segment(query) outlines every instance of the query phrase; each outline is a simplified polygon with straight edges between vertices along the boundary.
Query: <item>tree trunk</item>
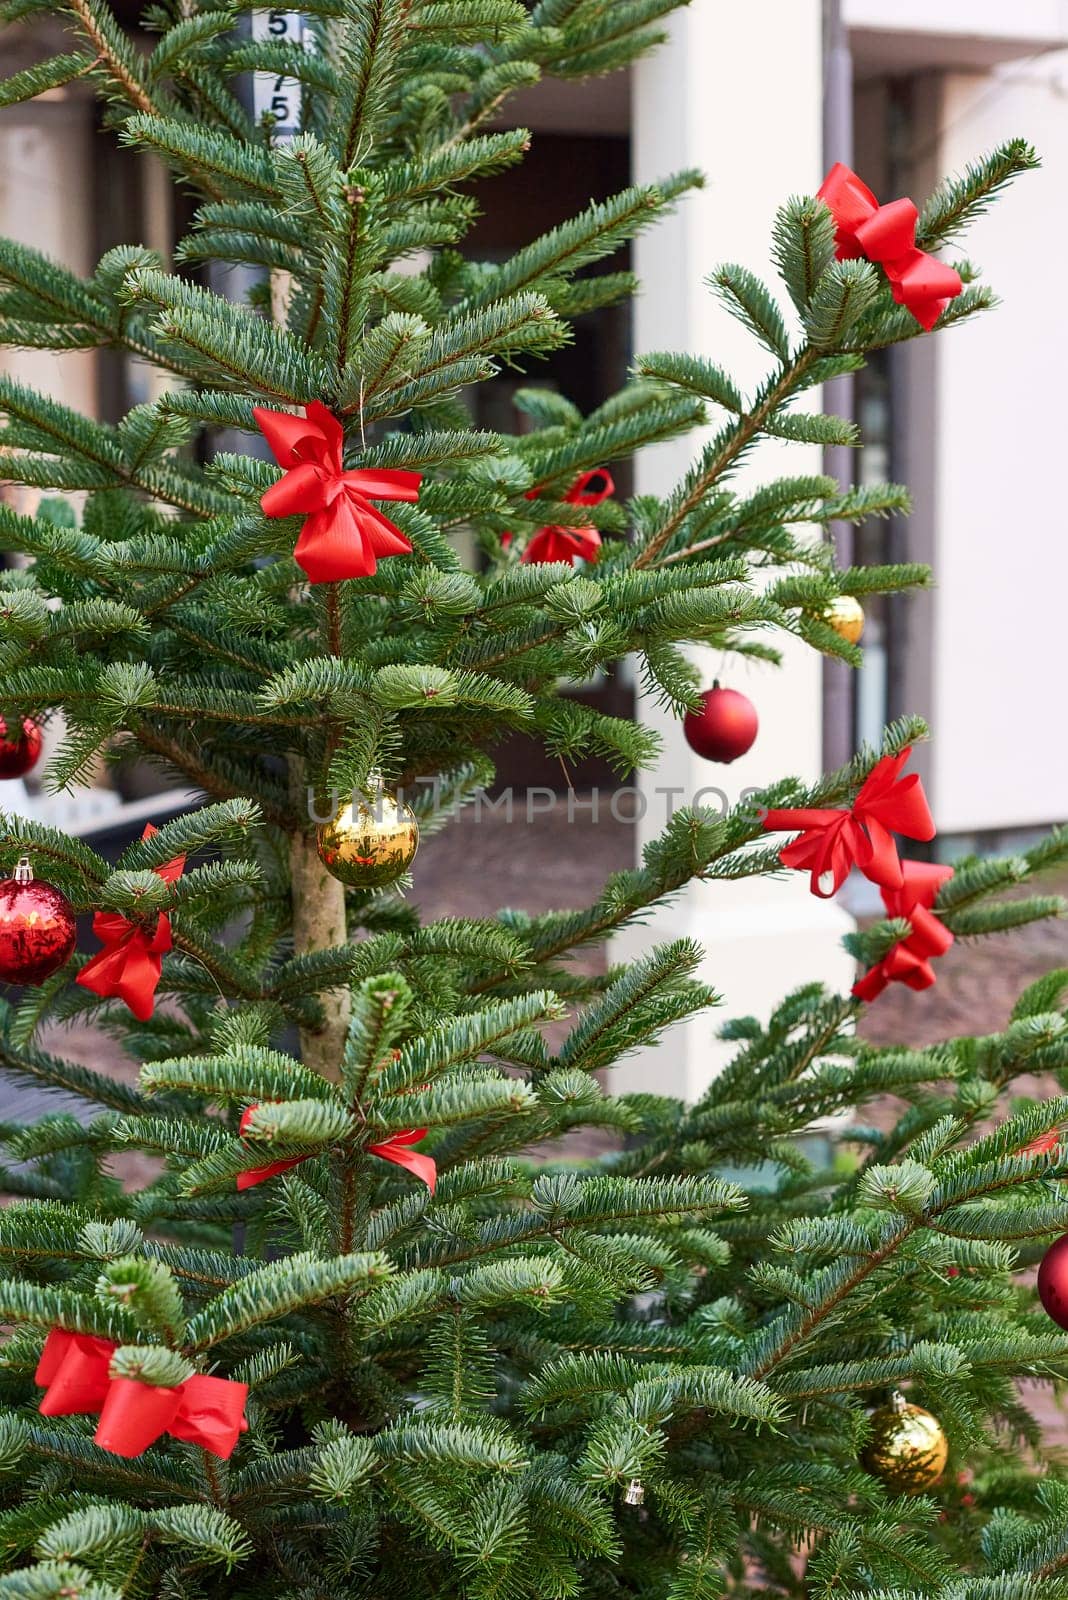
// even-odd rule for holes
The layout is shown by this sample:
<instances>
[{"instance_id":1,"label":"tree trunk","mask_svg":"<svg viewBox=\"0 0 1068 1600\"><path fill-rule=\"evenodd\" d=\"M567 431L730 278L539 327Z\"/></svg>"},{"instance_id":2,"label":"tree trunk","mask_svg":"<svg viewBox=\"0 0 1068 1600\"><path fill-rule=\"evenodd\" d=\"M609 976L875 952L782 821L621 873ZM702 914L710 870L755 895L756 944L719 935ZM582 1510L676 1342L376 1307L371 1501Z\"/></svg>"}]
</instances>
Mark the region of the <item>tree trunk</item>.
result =
<instances>
[{"instance_id":1,"label":"tree trunk","mask_svg":"<svg viewBox=\"0 0 1068 1600\"><path fill-rule=\"evenodd\" d=\"M344 886L330 875L317 854L315 834L300 832L290 836L290 862L294 952L298 956L348 943ZM347 988L324 991L318 997L325 1014L321 1029L300 1028L301 1054L304 1064L335 1082L340 1078L341 1060L351 1012L351 994ZM293 760L291 770L292 791L300 813L305 809L306 788L303 763Z\"/></svg>"}]
</instances>

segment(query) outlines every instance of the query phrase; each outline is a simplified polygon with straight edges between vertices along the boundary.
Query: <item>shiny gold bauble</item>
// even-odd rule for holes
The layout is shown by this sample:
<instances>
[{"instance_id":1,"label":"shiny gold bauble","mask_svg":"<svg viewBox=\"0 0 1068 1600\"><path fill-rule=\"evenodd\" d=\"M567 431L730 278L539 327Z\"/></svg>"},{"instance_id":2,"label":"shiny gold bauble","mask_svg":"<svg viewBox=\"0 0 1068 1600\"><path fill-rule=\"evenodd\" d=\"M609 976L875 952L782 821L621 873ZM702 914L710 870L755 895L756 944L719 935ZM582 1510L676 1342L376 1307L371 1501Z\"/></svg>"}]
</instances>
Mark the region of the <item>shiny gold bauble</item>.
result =
<instances>
[{"instance_id":1,"label":"shiny gold bauble","mask_svg":"<svg viewBox=\"0 0 1068 1600\"><path fill-rule=\"evenodd\" d=\"M857 644L862 636L865 623L865 614L859 601L851 596L843 595L836 598L826 609L823 614L823 620L845 641L851 644Z\"/></svg>"},{"instance_id":2,"label":"shiny gold bauble","mask_svg":"<svg viewBox=\"0 0 1068 1600\"><path fill-rule=\"evenodd\" d=\"M861 1457L862 1465L895 1494L917 1494L933 1486L941 1476L947 1462L948 1444L940 1423L931 1413L895 1395L890 1403L879 1408L869 1417L872 1433Z\"/></svg>"},{"instance_id":3,"label":"shiny gold bauble","mask_svg":"<svg viewBox=\"0 0 1068 1600\"><path fill-rule=\"evenodd\" d=\"M345 804L331 820L317 828L317 847L320 858L332 876L349 886L370 890L387 886L409 869L416 854L419 841L418 823L412 811L386 789L370 795L354 794L350 803Z\"/></svg>"}]
</instances>

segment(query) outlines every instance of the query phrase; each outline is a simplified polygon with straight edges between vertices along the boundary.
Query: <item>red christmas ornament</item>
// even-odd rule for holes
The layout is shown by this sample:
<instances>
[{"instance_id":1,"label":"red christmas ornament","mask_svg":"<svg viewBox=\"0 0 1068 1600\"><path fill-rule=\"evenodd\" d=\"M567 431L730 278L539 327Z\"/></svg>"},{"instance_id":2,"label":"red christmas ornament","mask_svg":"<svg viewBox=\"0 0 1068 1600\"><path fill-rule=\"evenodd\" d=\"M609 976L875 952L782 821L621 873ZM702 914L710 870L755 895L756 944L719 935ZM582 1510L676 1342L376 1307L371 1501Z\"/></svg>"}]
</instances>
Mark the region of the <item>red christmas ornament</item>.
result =
<instances>
[{"instance_id":1,"label":"red christmas ornament","mask_svg":"<svg viewBox=\"0 0 1068 1600\"><path fill-rule=\"evenodd\" d=\"M721 688L717 679L711 689L702 694L702 711L687 713L683 723L684 735L691 748L705 759L723 763L731 763L750 749L758 734L758 719L756 709L746 696L735 690Z\"/></svg>"},{"instance_id":2,"label":"red christmas ornament","mask_svg":"<svg viewBox=\"0 0 1068 1600\"><path fill-rule=\"evenodd\" d=\"M39 985L66 963L75 948L76 924L73 910L65 896L49 884L34 880L28 856L19 861L12 878L0 881L0 981L34 986Z\"/></svg>"},{"instance_id":3,"label":"red christmas ornament","mask_svg":"<svg viewBox=\"0 0 1068 1600\"><path fill-rule=\"evenodd\" d=\"M1039 1267L1037 1283L1038 1292L1046 1313L1060 1328L1068 1330L1068 1234L1056 1241L1046 1253Z\"/></svg>"},{"instance_id":4,"label":"red christmas ornament","mask_svg":"<svg viewBox=\"0 0 1068 1600\"><path fill-rule=\"evenodd\" d=\"M11 734L7 721L0 716L0 779L12 779L21 777L32 769L40 756L42 745L41 728L30 716L23 719L21 733L17 732L15 723L11 724Z\"/></svg>"}]
</instances>

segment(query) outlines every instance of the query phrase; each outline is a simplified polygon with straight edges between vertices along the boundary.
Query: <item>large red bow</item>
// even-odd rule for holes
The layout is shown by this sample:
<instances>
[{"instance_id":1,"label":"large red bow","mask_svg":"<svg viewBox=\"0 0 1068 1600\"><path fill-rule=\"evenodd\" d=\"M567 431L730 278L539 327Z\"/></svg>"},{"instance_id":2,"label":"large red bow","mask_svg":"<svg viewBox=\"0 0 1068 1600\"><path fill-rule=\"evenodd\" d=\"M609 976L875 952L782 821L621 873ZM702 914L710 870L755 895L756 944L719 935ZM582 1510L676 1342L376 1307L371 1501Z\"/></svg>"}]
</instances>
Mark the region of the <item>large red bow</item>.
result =
<instances>
[{"instance_id":1,"label":"large red bow","mask_svg":"<svg viewBox=\"0 0 1068 1600\"><path fill-rule=\"evenodd\" d=\"M520 560L527 564L566 563L570 565L579 557L591 562L595 560L602 541L599 531L591 525L576 526L548 525L538 530L529 541ZM598 505L614 493L614 483L606 469L596 468L581 475L563 497L562 503L580 506ZM527 492L526 498L533 501L541 495L540 487ZM593 489L590 485L601 479L601 488Z\"/></svg>"},{"instance_id":2,"label":"large red bow","mask_svg":"<svg viewBox=\"0 0 1068 1600\"><path fill-rule=\"evenodd\" d=\"M940 888L953 874L953 867L905 861L902 865L903 885L898 889L882 889L882 896L888 917L908 919L912 928L911 935L895 944L883 959L854 984L852 993L864 1002L873 1001L892 981L898 981L917 991L930 987L936 981L930 958L943 955L954 942L953 936L932 910Z\"/></svg>"},{"instance_id":3,"label":"large red bow","mask_svg":"<svg viewBox=\"0 0 1068 1600\"><path fill-rule=\"evenodd\" d=\"M827 898L838 891L854 865L882 888L896 890L904 885L902 870L892 831L921 841L933 838L936 830L918 774L899 776L912 751L908 746L896 756L883 757L871 771L850 810L806 808L769 810L762 820L765 831L800 830L800 836L779 852L783 866L810 871L812 893Z\"/></svg>"},{"instance_id":4,"label":"large red bow","mask_svg":"<svg viewBox=\"0 0 1068 1600\"><path fill-rule=\"evenodd\" d=\"M173 1388L158 1387L131 1379L110 1377L110 1363L118 1345L105 1339L54 1329L48 1334L34 1380L46 1390L38 1409L45 1417L95 1413L101 1417L94 1436L97 1446L124 1458L138 1456L164 1434L195 1444L223 1459L229 1459L247 1423L244 1414L249 1385L197 1373Z\"/></svg>"},{"instance_id":5,"label":"large red bow","mask_svg":"<svg viewBox=\"0 0 1068 1600\"><path fill-rule=\"evenodd\" d=\"M436 1183L436 1164L433 1158L409 1148L424 1138L429 1130L420 1128L391 1135L388 1140L367 1147L369 1153L405 1168L423 1181L433 1194ZM237 1176L236 1186L239 1191L247 1189L296 1166L312 1157L306 1155L281 1160L263 1166L245 1170ZM240 1134L245 1132L257 1107L252 1105L242 1115L239 1126Z\"/></svg>"},{"instance_id":6,"label":"large red bow","mask_svg":"<svg viewBox=\"0 0 1068 1600\"><path fill-rule=\"evenodd\" d=\"M411 552L412 546L401 530L370 503L372 499L417 502L422 474L398 470L345 470L343 463L344 434L340 423L323 403L315 401L305 406L305 418L264 408L252 408L255 418L284 474L261 498L261 507L268 517L287 517L304 513L306 518L293 554L312 584L374 575L378 558Z\"/></svg>"},{"instance_id":7,"label":"large red bow","mask_svg":"<svg viewBox=\"0 0 1068 1600\"><path fill-rule=\"evenodd\" d=\"M831 169L817 194L826 203L836 223L836 258L841 259L863 257L882 267L891 285L895 301L905 306L925 329L930 330L949 302L962 292L962 281L957 271L916 246L914 237L919 214L912 200L904 198L880 206L874 194L850 168L838 162Z\"/></svg>"},{"instance_id":8,"label":"large red bow","mask_svg":"<svg viewBox=\"0 0 1068 1600\"><path fill-rule=\"evenodd\" d=\"M101 911L94 915L93 931L103 942L104 948L89 960L77 976L76 982L104 998L116 996L124 1001L136 1018L144 1022L153 1014L156 990L161 977L162 956L172 948L172 930L168 914L160 913L152 930L133 922L119 912ZM173 883L180 877L186 860L183 855L154 870L164 882ZM142 835L146 840L159 831L149 822Z\"/></svg>"}]
</instances>

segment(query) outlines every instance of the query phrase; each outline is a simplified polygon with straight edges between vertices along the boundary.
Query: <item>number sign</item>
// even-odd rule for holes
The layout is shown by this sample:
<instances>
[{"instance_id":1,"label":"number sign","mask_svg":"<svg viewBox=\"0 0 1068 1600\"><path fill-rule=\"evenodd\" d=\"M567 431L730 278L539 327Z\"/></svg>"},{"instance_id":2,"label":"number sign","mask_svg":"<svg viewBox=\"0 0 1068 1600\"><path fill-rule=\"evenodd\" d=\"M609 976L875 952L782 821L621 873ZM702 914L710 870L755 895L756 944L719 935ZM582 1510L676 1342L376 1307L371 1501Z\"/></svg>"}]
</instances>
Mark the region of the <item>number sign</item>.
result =
<instances>
[{"instance_id":1,"label":"number sign","mask_svg":"<svg viewBox=\"0 0 1068 1600\"><path fill-rule=\"evenodd\" d=\"M300 131L302 94L299 80L262 71L254 73L254 116L258 123L268 113L273 120L273 131L276 137L292 137ZM253 36L255 40L278 41L304 48L310 41L305 38L303 12L283 9L274 9L253 13Z\"/></svg>"}]
</instances>

